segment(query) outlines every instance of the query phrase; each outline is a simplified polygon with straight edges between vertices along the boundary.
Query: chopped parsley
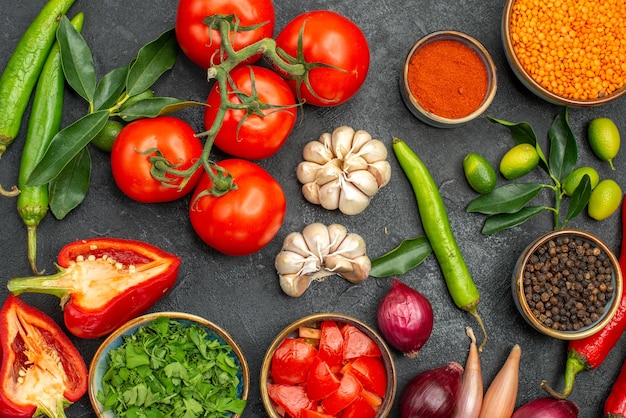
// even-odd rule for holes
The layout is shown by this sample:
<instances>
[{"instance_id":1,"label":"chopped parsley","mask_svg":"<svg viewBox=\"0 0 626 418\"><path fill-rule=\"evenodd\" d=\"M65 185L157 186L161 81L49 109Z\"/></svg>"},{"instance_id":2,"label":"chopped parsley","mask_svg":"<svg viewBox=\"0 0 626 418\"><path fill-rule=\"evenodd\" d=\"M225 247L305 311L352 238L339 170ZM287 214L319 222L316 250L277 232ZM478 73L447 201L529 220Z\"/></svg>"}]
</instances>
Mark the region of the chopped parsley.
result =
<instances>
[{"instance_id":1,"label":"chopped parsley","mask_svg":"<svg viewBox=\"0 0 626 418\"><path fill-rule=\"evenodd\" d=\"M146 325L139 327L134 334L127 336L119 347L108 351L107 370L103 376L102 389L96 396L106 410L111 410L116 417L139 418L160 418L229 417L235 414L242 414L247 402L241 398L240 367L231 347L208 333L206 329L194 323L187 324L167 317L160 317Z\"/></svg>"}]
</instances>

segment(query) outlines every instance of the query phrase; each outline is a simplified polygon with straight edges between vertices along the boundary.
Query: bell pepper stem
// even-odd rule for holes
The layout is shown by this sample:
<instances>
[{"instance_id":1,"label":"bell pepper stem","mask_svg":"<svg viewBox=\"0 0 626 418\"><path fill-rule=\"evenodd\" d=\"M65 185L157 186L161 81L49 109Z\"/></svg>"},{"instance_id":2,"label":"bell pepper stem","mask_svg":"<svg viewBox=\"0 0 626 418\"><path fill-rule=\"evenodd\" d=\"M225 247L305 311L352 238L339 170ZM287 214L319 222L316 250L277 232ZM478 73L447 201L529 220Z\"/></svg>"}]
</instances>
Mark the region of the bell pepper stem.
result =
<instances>
[{"instance_id":1,"label":"bell pepper stem","mask_svg":"<svg viewBox=\"0 0 626 418\"><path fill-rule=\"evenodd\" d=\"M570 350L567 357L564 380L564 388L562 392L555 391L545 380L541 382L541 387L553 397L557 399L566 399L572 392L575 380L575 376L580 372L589 369L589 365L583 356L574 350Z\"/></svg>"},{"instance_id":2,"label":"bell pepper stem","mask_svg":"<svg viewBox=\"0 0 626 418\"><path fill-rule=\"evenodd\" d=\"M56 296L62 299L68 295L70 290L70 287L58 285L62 282L58 280L66 274L66 270L58 265L56 265L57 271L55 274L46 276L41 276L19 277L11 279L7 283L7 287L10 292L15 295L19 295L26 292L32 292L48 294Z\"/></svg>"}]
</instances>

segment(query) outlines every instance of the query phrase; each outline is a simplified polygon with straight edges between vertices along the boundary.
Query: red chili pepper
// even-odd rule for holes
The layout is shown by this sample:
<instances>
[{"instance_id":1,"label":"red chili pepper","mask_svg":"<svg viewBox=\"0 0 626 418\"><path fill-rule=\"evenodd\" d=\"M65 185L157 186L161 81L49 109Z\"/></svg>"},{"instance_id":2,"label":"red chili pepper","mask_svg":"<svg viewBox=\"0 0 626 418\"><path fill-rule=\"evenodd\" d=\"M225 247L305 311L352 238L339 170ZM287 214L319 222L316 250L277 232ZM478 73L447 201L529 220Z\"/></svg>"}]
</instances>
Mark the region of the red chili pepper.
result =
<instances>
[{"instance_id":1,"label":"red chili pepper","mask_svg":"<svg viewBox=\"0 0 626 418\"><path fill-rule=\"evenodd\" d=\"M626 361L625 361L617 378L612 387L611 391L604 404L604 414L605 418L622 418L626 417Z\"/></svg>"},{"instance_id":2,"label":"red chili pepper","mask_svg":"<svg viewBox=\"0 0 626 418\"><path fill-rule=\"evenodd\" d=\"M76 348L68 337L54 321L42 311L29 305L16 296L9 295L0 310L0 346L2 350L2 362L0 370L0 417L29 418L38 414L43 414L49 417L65 417L64 408L81 398L86 393L88 382L88 374L85 362Z\"/></svg>"},{"instance_id":3,"label":"red chili pepper","mask_svg":"<svg viewBox=\"0 0 626 418\"><path fill-rule=\"evenodd\" d=\"M563 392L559 393L553 390L546 381L542 381L541 386L552 396L559 399L564 399L571 394L573 387L576 375L582 371L595 369L603 363L610 351L616 344L626 329L626 292L623 292L619 307L615 315L609 323L601 330L597 333L585 338L577 340L571 340L568 344L568 351L565 369L565 383ZM619 261L621 271L626 275L626 229L626 210L622 209L622 229L623 239Z\"/></svg>"},{"instance_id":4,"label":"red chili pepper","mask_svg":"<svg viewBox=\"0 0 626 418\"><path fill-rule=\"evenodd\" d=\"M79 338L97 338L108 334L127 321L143 313L174 286L181 261L178 257L159 248L141 241L105 238L97 238L73 242L63 247L58 256L58 273L45 277L40 276L10 279L7 286L14 295L29 292L52 294L60 298L64 313L65 325L70 332Z\"/></svg>"}]
</instances>

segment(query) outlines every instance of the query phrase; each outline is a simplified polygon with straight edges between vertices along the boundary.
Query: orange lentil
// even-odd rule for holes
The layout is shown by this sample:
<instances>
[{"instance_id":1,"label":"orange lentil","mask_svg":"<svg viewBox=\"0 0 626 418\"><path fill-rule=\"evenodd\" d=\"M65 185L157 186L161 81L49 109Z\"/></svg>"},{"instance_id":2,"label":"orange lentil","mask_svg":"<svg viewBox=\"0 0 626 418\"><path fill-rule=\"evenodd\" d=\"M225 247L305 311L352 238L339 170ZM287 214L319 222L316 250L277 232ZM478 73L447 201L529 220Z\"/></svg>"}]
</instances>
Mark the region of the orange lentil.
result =
<instances>
[{"instance_id":1,"label":"orange lentil","mask_svg":"<svg viewBox=\"0 0 626 418\"><path fill-rule=\"evenodd\" d=\"M555 94L569 99L586 100L604 97L624 87L626 79L626 2L622 0L516 0L512 8L510 23L510 32L514 51L524 69L536 82Z\"/></svg>"}]
</instances>

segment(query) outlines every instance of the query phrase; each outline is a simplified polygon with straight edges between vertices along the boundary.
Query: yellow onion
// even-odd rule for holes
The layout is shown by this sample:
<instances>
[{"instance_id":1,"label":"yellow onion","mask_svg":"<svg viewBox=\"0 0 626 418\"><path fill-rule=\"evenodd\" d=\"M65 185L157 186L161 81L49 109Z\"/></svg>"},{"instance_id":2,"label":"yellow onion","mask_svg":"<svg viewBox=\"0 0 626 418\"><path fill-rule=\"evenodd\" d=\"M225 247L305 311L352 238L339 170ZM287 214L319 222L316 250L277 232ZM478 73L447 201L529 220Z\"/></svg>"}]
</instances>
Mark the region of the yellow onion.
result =
<instances>
[{"instance_id":1,"label":"yellow onion","mask_svg":"<svg viewBox=\"0 0 626 418\"><path fill-rule=\"evenodd\" d=\"M458 362L451 362L434 369L421 372L410 381L403 390L399 402L400 418L447 418L451 417L454 411L461 387L461 380L463 372L463 368Z\"/></svg>"}]
</instances>

